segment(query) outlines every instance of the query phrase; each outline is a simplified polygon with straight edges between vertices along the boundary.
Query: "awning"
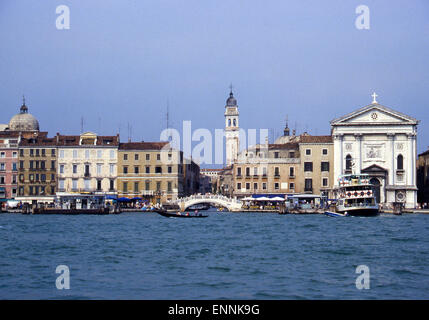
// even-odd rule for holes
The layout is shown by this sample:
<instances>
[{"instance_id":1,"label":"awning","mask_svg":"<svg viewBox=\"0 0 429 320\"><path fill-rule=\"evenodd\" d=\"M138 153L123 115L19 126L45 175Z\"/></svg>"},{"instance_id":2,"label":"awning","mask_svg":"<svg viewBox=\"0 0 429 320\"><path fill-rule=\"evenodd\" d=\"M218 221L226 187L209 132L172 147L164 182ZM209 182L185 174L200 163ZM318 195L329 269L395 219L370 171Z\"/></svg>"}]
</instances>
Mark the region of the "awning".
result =
<instances>
[{"instance_id":1,"label":"awning","mask_svg":"<svg viewBox=\"0 0 429 320\"><path fill-rule=\"evenodd\" d=\"M122 198L118 198L117 201L120 202L130 202L131 200L131 199L124 197L120 197Z\"/></svg>"}]
</instances>

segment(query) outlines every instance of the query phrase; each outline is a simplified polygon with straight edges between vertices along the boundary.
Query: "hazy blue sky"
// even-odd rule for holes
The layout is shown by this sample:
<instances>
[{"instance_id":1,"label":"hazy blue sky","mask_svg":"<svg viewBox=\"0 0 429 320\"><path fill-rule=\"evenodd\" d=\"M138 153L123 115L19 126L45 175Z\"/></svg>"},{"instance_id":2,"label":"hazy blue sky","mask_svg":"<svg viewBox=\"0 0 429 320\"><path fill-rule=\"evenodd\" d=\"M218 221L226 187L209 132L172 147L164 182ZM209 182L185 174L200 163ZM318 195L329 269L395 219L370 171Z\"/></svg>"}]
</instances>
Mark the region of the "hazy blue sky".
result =
<instances>
[{"instance_id":1,"label":"hazy blue sky","mask_svg":"<svg viewBox=\"0 0 429 320\"><path fill-rule=\"evenodd\" d=\"M170 117L173 127L180 128L183 120L192 120L192 128L222 128L224 124L223 114L229 83L233 83L240 110L240 125L244 128L272 128L277 135L283 130L285 116L289 115L290 127L313 134L330 134L329 121L370 103L372 91L377 91L379 103L420 119L417 151L422 152L429 144L429 1L355 0L321 1L270 1L230 0L132 1L0 0L0 89L1 123L6 123L19 109L24 93L31 113L39 119L42 130L72 134L80 133L81 117L85 118L85 129L104 134L116 134L120 126L121 140L127 140L127 122L133 127L133 140L159 140L160 131L166 126L165 116L168 100L170 107ZM55 25L57 5L66 4L71 10L70 30L57 30ZM355 28L356 6L364 4L370 8L370 30L359 30Z\"/></svg>"}]
</instances>

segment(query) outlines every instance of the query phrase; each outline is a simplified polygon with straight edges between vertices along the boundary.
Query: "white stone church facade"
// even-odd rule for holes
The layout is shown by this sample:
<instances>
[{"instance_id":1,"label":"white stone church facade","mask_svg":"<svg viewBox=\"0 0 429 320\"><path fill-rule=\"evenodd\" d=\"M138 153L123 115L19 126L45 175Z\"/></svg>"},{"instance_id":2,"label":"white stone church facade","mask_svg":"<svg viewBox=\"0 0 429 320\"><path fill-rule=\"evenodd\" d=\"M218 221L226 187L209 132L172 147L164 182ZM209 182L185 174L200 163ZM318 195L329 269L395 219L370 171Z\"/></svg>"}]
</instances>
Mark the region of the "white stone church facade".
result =
<instances>
[{"instance_id":1,"label":"white stone church facade","mask_svg":"<svg viewBox=\"0 0 429 320\"><path fill-rule=\"evenodd\" d=\"M334 167L335 187L338 187L338 178L341 174L352 173L369 173L371 183L375 185L377 198L384 207L391 207L399 203L406 208L415 208L417 204L416 169L416 159L417 155L416 144L416 137L418 120L379 104L376 100L376 96L374 93L372 103L344 116L331 121L331 128L334 144Z\"/></svg>"}]
</instances>

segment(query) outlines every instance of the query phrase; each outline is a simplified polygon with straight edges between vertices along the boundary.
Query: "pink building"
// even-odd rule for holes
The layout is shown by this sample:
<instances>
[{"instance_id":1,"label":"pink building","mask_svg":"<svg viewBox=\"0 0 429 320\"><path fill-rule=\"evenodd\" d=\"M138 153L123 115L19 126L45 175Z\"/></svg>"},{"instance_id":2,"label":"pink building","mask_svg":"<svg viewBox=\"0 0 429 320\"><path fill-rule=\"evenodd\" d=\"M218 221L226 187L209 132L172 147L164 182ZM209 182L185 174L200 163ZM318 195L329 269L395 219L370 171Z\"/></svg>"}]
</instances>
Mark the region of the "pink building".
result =
<instances>
[{"instance_id":1,"label":"pink building","mask_svg":"<svg viewBox=\"0 0 429 320\"><path fill-rule=\"evenodd\" d=\"M4 201L7 199L13 199L17 194L18 158L18 144L20 137L19 132L7 131L0 131L0 201Z\"/></svg>"}]
</instances>

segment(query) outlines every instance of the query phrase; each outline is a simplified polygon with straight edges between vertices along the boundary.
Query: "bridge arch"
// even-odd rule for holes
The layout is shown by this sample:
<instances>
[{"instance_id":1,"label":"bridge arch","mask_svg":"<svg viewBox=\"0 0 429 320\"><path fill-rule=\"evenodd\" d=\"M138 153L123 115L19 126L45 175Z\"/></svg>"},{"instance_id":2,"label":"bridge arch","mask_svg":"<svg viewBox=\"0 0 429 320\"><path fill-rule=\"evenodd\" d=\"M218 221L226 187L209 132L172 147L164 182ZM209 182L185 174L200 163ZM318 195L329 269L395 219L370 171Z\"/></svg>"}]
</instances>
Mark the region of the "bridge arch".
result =
<instances>
[{"instance_id":1,"label":"bridge arch","mask_svg":"<svg viewBox=\"0 0 429 320\"><path fill-rule=\"evenodd\" d=\"M230 211L240 211L242 205L241 201L223 196L213 195L197 195L179 199L173 202L177 204L182 212L186 210L190 206L203 203L212 203L226 208Z\"/></svg>"}]
</instances>

